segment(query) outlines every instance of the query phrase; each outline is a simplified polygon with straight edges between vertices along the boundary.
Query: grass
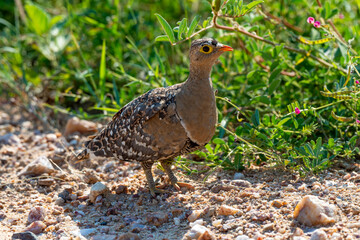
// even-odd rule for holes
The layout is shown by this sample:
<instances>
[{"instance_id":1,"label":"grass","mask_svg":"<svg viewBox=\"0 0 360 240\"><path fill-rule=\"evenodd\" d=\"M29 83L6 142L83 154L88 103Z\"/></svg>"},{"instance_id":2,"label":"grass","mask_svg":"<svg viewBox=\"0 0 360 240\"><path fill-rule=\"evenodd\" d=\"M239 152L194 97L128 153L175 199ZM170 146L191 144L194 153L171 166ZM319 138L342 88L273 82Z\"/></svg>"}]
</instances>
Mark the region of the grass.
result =
<instances>
[{"instance_id":1,"label":"grass","mask_svg":"<svg viewBox=\"0 0 360 240\"><path fill-rule=\"evenodd\" d=\"M40 117L44 115L43 107L51 108L55 114L62 112L88 119L96 119L108 116L142 93L156 87L167 86L184 81L188 74L188 52L190 40L203 36L213 37L237 50L220 58L220 64L214 67L212 77L214 88L218 90L217 101L219 112L219 125L215 136L204 152L196 152L208 166L239 170L250 164L274 163L280 166L297 170L302 174L319 172L331 166L334 160L354 160L359 158L359 132L357 120L359 88L356 81L360 80L359 55L359 4L356 0L342 1L337 0L325 1L218 1L145 1L125 0L103 1L40 1L32 2L8 1L0 6L0 92L2 97L19 99L25 107L42 103L35 109ZM306 22L310 15L321 22L321 27L317 28ZM186 168L193 163L186 159L178 159L178 164ZM300 110L301 114L296 114L295 108Z\"/></svg>"}]
</instances>

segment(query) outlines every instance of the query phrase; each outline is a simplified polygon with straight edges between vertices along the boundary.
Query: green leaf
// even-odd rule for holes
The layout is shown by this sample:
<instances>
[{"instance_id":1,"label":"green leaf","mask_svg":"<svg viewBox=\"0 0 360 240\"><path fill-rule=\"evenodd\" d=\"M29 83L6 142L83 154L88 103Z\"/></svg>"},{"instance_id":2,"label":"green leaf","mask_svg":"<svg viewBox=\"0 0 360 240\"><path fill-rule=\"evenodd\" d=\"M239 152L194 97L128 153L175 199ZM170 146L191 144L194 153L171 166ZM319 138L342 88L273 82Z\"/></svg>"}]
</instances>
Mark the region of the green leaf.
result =
<instances>
[{"instance_id":1,"label":"green leaf","mask_svg":"<svg viewBox=\"0 0 360 240\"><path fill-rule=\"evenodd\" d=\"M286 122L292 118L289 117L287 118L285 118L280 121L277 125L277 127L279 127L286 123Z\"/></svg>"},{"instance_id":2,"label":"green leaf","mask_svg":"<svg viewBox=\"0 0 360 240\"><path fill-rule=\"evenodd\" d=\"M187 37L190 37L193 33L195 30L200 19L200 18L197 14L192 21L189 27L189 29L187 33Z\"/></svg>"},{"instance_id":3,"label":"green leaf","mask_svg":"<svg viewBox=\"0 0 360 240\"><path fill-rule=\"evenodd\" d=\"M245 6L243 6L241 10L241 14L239 15L244 15L251 11L258 5L264 2L263 0L258 0L251 2Z\"/></svg>"},{"instance_id":4,"label":"green leaf","mask_svg":"<svg viewBox=\"0 0 360 240\"><path fill-rule=\"evenodd\" d=\"M31 4L26 4L25 7L29 19L27 22L29 28L36 33L36 34L41 35L45 33L49 30L50 26L50 18L47 13L43 9L36 5L29 3Z\"/></svg>"},{"instance_id":5,"label":"green leaf","mask_svg":"<svg viewBox=\"0 0 360 240\"><path fill-rule=\"evenodd\" d=\"M218 12L220 10L221 0L215 0L214 8L215 12Z\"/></svg>"},{"instance_id":6,"label":"green leaf","mask_svg":"<svg viewBox=\"0 0 360 240\"><path fill-rule=\"evenodd\" d=\"M105 99L104 98L105 92L105 87L106 69L106 42L104 39L103 42L101 57L100 68L99 73L100 85L99 83L101 94L101 100Z\"/></svg>"},{"instance_id":7,"label":"green leaf","mask_svg":"<svg viewBox=\"0 0 360 240\"><path fill-rule=\"evenodd\" d=\"M315 152L315 156L318 157L319 157L322 144L322 138L320 137L319 136L316 142Z\"/></svg>"},{"instance_id":8,"label":"green leaf","mask_svg":"<svg viewBox=\"0 0 360 240\"><path fill-rule=\"evenodd\" d=\"M171 27L167 21L159 14L155 13L157 14L155 14L162 27L164 31L168 37L171 43L174 43L175 42L175 38L174 33Z\"/></svg>"},{"instance_id":9,"label":"green leaf","mask_svg":"<svg viewBox=\"0 0 360 240\"><path fill-rule=\"evenodd\" d=\"M159 35L161 36L157 36L155 39L155 41L162 41L169 42L170 41L167 35Z\"/></svg>"},{"instance_id":10,"label":"green leaf","mask_svg":"<svg viewBox=\"0 0 360 240\"><path fill-rule=\"evenodd\" d=\"M185 17L180 23L178 33L178 39L181 40L182 38L182 33L184 33L186 31L187 27L187 20Z\"/></svg>"},{"instance_id":11,"label":"green leaf","mask_svg":"<svg viewBox=\"0 0 360 240\"><path fill-rule=\"evenodd\" d=\"M271 95L272 95L275 90L279 87L281 82L281 78L278 78L273 81L271 83L268 89L268 94Z\"/></svg>"},{"instance_id":12,"label":"green leaf","mask_svg":"<svg viewBox=\"0 0 360 240\"><path fill-rule=\"evenodd\" d=\"M116 104L120 106L120 99L119 92L117 88L116 83L114 79L114 78L112 79L113 85L113 93L115 98Z\"/></svg>"},{"instance_id":13,"label":"green leaf","mask_svg":"<svg viewBox=\"0 0 360 240\"><path fill-rule=\"evenodd\" d=\"M332 139L331 137L328 141L328 148L332 149L335 145L333 137Z\"/></svg>"},{"instance_id":14,"label":"green leaf","mask_svg":"<svg viewBox=\"0 0 360 240\"><path fill-rule=\"evenodd\" d=\"M222 139L220 138L215 138L215 140L214 138L212 142L215 144L223 145L227 143Z\"/></svg>"},{"instance_id":15,"label":"green leaf","mask_svg":"<svg viewBox=\"0 0 360 240\"><path fill-rule=\"evenodd\" d=\"M338 13L338 9L333 9L330 14L329 13L327 19L329 19L336 15Z\"/></svg>"},{"instance_id":16,"label":"green leaf","mask_svg":"<svg viewBox=\"0 0 360 240\"><path fill-rule=\"evenodd\" d=\"M251 118L251 119L253 123L256 127L260 125L260 118L258 109L256 109L254 113Z\"/></svg>"},{"instance_id":17,"label":"green leaf","mask_svg":"<svg viewBox=\"0 0 360 240\"><path fill-rule=\"evenodd\" d=\"M271 74L269 78L269 83L271 84L274 79L279 75L282 69L280 68L278 68L274 70Z\"/></svg>"}]
</instances>

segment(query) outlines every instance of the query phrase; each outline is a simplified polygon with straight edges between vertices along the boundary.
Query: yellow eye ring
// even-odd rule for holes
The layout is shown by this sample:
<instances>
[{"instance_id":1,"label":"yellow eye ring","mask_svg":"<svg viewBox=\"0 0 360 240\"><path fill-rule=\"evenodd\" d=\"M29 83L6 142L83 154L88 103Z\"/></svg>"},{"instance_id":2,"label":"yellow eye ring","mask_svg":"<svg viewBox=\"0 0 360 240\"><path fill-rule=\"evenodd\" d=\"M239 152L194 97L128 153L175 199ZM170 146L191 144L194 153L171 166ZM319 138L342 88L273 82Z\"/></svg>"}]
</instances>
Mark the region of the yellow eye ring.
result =
<instances>
[{"instance_id":1,"label":"yellow eye ring","mask_svg":"<svg viewBox=\"0 0 360 240\"><path fill-rule=\"evenodd\" d=\"M205 45L200 48L200 52L207 54L211 53L213 51L213 47L209 45Z\"/></svg>"}]
</instances>

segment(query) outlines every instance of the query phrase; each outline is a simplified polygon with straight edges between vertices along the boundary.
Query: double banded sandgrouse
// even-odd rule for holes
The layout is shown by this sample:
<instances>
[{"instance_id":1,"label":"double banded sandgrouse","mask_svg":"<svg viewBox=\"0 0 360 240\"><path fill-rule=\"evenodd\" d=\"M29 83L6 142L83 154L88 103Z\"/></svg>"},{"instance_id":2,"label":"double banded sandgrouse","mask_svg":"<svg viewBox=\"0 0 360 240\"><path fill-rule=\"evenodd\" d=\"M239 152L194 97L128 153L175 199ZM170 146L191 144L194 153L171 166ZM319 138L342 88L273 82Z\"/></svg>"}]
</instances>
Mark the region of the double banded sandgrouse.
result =
<instances>
[{"instance_id":1,"label":"double banded sandgrouse","mask_svg":"<svg viewBox=\"0 0 360 240\"><path fill-rule=\"evenodd\" d=\"M159 161L169 178L172 185L179 191L177 179L171 169L171 164L174 157L194 151L201 148L210 141L214 134L217 121L217 114L215 97L210 76L212 67L222 53L234 50L230 47L222 44L210 38L204 38L192 41L190 52L190 69L188 78L185 82L164 88L158 88L151 90L130 102L114 115L112 119L104 129L94 138L86 143L86 148L77 157L78 161L85 158L90 154L102 157L113 157L119 160L130 161L138 161L145 172L151 195L155 197L155 192L165 192L156 188L152 173L152 166L154 162Z\"/></svg>"}]
</instances>

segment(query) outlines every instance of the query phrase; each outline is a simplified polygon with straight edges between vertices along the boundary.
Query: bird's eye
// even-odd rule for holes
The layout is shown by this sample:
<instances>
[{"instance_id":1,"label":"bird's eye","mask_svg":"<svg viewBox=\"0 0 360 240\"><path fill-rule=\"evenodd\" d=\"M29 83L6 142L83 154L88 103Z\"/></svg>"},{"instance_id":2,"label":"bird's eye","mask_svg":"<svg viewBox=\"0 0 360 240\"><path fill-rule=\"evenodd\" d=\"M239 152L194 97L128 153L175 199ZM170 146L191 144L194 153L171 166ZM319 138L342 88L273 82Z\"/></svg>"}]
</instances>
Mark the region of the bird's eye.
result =
<instances>
[{"instance_id":1,"label":"bird's eye","mask_svg":"<svg viewBox=\"0 0 360 240\"><path fill-rule=\"evenodd\" d=\"M200 52L206 53L207 54L212 52L213 48L209 45L205 45L201 47Z\"/></svg>"}]
</instances>

